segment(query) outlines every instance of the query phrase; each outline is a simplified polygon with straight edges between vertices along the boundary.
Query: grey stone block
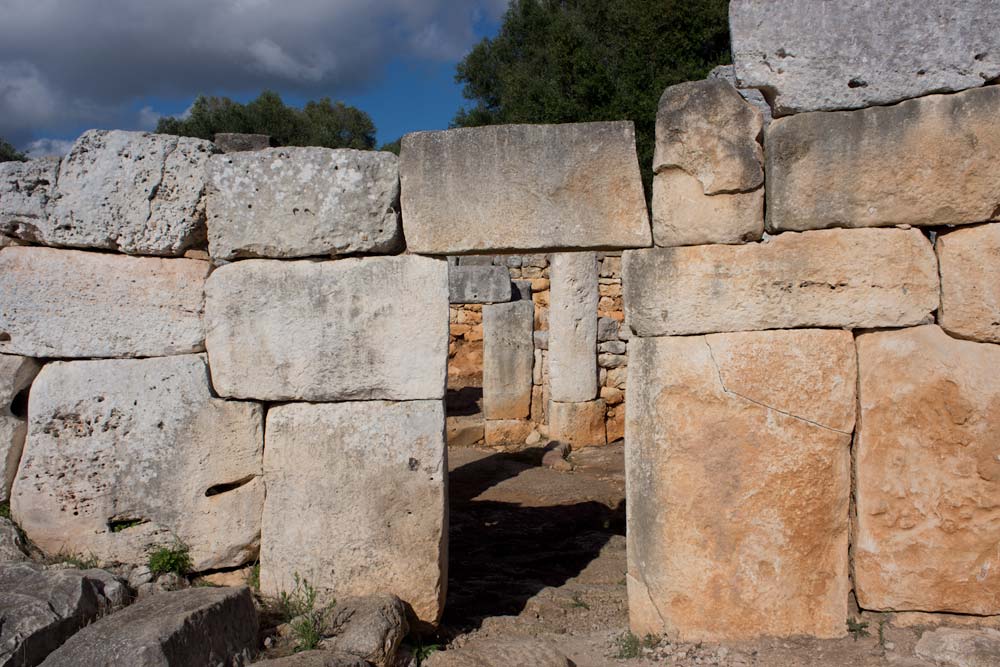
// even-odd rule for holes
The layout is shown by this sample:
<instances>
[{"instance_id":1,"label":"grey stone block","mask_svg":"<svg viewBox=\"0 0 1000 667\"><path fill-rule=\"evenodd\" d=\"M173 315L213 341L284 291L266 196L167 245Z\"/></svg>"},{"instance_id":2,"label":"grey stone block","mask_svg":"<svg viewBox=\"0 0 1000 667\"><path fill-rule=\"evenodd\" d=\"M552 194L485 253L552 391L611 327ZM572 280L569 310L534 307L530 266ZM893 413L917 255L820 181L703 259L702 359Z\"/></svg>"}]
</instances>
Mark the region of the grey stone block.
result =
<instances>
[{"instance_id":1,"label":"grey stone block","mask_svg":"<svg viewBox=\"0 0 1000 667\"><path fill-rule=\"evenodd\" d=\"M225 153L263 150L270 147L270 135L262 134L230 133L216 133L213 142L218 149Z\"/></svg>"},{"instance_id":2,"label":"grey stone block","mask_svg":"<svg viewBox=\"0 0 1000 667\"><path fill-rule=\"evenodd\" d=\"M508 270L502 266L450 266L448 271L449 283L449 302L453 304L477 304L500 303L510 301L512 296L511 282Z\"/></svg>"},{"instance_id":3,"label":"grey stone block","mask_svg":"<svg viewBox=\"0 0 1000 667\"><path fill-rule=\"evenodd\" d=\"M552 258L549 319L550 343L550 374L551 400L561 402L581 402L593 400L597 394L597 368L595 362L597 339L598 280L596 259L593 252L555 253Z\"/></svg>"},{"instance_id":4,"label":"grey stone block","mask_svg":"<svg viewBox=\"0 0 1000 667\"><path fill-rule=\"evenodd\" d=\"M509 303L483 306L483 411L488 420L505 420L526 418L530 415L534 353L533 334L534 306L531 301L518 301Z\"/></svg>"}]
</instances>

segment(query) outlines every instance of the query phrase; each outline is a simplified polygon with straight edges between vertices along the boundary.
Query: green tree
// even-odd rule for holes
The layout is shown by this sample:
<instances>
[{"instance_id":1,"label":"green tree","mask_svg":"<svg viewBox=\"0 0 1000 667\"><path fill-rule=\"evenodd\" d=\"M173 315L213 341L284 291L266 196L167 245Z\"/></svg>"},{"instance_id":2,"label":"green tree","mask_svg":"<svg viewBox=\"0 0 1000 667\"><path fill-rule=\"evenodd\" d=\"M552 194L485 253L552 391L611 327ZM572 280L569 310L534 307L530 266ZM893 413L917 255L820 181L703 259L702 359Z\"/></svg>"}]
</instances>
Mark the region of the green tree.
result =
<instances>
[{"instance_id":1,"label":"green tree","mask_svg":"<svg viewBox=\"0 0 1000 667\"><path fill-rule=\"evenodd\" d=\"M456 80L464 85L463 96L473 103L456 114L452 126L463 127L504 123L551 123L614 120L632 120L636 125L637 151L648 194L651 186L655 120L658 100L666 87L685 81L704 78L713 67L730 62L728 23L728 0L512 0L496 38L482 40L458 66Z\"/></svg>"},{"instance_id":2,"label":"green tree","mask_svg":"<svg viewBox=\"0 0 1000 667\"><path fill-rule=\"evenodd\" d=\"M0 162L17 161L26 161L28 157L16 150L13 145L2 138L0 138Z\"/></svg>"}]
</instances>

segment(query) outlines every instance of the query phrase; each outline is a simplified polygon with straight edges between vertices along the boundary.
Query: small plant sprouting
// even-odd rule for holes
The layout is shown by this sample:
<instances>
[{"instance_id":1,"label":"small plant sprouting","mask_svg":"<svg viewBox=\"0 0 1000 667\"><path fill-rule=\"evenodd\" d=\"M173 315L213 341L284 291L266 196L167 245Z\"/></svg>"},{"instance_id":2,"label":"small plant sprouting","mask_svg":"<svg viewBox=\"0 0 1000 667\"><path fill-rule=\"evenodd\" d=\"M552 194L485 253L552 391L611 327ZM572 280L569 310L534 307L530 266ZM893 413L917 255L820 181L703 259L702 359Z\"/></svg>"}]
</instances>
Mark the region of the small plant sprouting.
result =
<instances>
[{"instance_id":1,"label":"small plant sprouting","mask_svg":"<svg viewBox=\"0 0 1000 667\"><path fill-rule=\"evenodd\" d=\"M417 638L413 651L413 656L416 662L417 667L421 667L426 660L433 654L440 650L441 646L438 644L423 644L421 640Z\"/></svg>"},{"instance_id":2,"label":"small plant sprouting","mask_svg":"<svg viewBox=\"0 0 1000 667\"><path fill-rule=\"evenodd\" d=\"M615 645L617 649L617 653L614 657L618 659L633 659L639 657L641 648L641 641L637 636L630 632L625 632L615 640Z\"/></svg>"},{"instance_id":3,"label":"small plant sprouting","mask_svg":"<svg viewBox=\"0 0 1000 667\"><path fill-rule=\"evenodd\" d=\"M322 638L322 612L316 611L311 611L298 617L291 622L291 629L296 641L295 652L309 651L317 648Z\"/></svg>"},{"instance_id":4,"label":"small plant sprouting","mask_svg":"<svg viewBox=\"0 0 1000 667\"><path fill-rule=\"evenodd\" d=\"M67 564L75 568L84 570L97 568L99 564L97 557L92 553L87 555L61 551L57 555L50 560L54 564Z\"/></svg>"},{"instance_id":5,"label":"small plant sprouting","mask_svg":"<svg viewBox=\"0 0 1000 667\"><path fill-rule=\"evenodd\" d=\"M572 596L571 606L574 608L581 608L586 610L590 610L590 607L588 603L582 599L580 592L575 592Z\"/></svg>"},{"instance_id":6,"label":"small plant sprouting","mask_svg":"<svg viewBox=\"0 0 1000 667\"><path fill-rule=\"evenodd\" d=\"M322 630L327 608L316 609L317 591L306 579L295 573L294 578L295 586L291 592L281 591L277 600L278 611L284 621L289 623L296 642L296 652L315 649L322 639ZM255 565L255 569L251 569L251 578L256 571L259 583L259 565ZM336 603L331 601L330 607Z\"/></svg>"},{"instance_id":7,"label":"small plant sprouting","mask_svg":"<svg viewBox=\"0 0 1000 667\"><path fill-rule=\"evenodd\" d=\"M852 635L855 641L862 637L869 637L870 635L867 629L869 625L868 621L863 621L852 618L848 618L847 625L848 632Z\"/></svg>"},{"instance_id":8,"label":"small plant sprouting","mask_svg":"<svg viewBox=\"0 0 1000 667\"><path fill-rule=\"evenodd\" d=\"M296 618L314 610L317 592L313 586L296 572L293 576L295 585L291 592L281 591L278 598L278 611L285 622L289 622Z\"/></svg>"},{"instance_id":9,"label":"small plant sprouting","mask_svg":"<svg viewBox=\"0 0 1000 667\"><path fill-rule=\"evenodd\" d=\"M11 514L10 507L8 502L0 503L0 518L5 518L3 519L11 520Z\"/></svg>"},{"instance_id":10,"label":"small plant sprouting","mask_svg":"<svg viewBox=\"0 0 1000 667\"><path fill-rule=\"evenodd\" d=\"M247 582L252 591L259 592L260 588L260 563L256 562L251 566Z\"/></svg>"},{"instance_id":11,"label":"small plant sprouting","mask_svg":"<svg viewBox=\"0 0 1000 667\"><path fill-rule=\"evenodd\" d=\"M190 557L188 547L179 541L173 548L162 547L152 552L149 557L148 566L151 572L156 576L167 573L175 573L182 576L186 575L191 569L193 564Z\"/></svg>"},{"instance_id":12,"label":"small plant sprouting","mask_svg":"<svg viewBox=\"0 0 1000 667\"><path fill-rule=\"evenodd\" d=\"M887 624L887 620L884 617L879 619L877 631L878 644L883 654L886 652L886 644L885 629Z\"/></svg>"},{"instance_id":13,"label":"small plant sprouting","mask_svg":"<svg viewBox=\"0 0 1000 667\"><path fill-rule=\"evenodd\" d=\"M129 519L125 520L121 520L108 523L112 533L118 533L133 527L147 523L147 521L142 519Z\"/></svg>"}]
</instances>

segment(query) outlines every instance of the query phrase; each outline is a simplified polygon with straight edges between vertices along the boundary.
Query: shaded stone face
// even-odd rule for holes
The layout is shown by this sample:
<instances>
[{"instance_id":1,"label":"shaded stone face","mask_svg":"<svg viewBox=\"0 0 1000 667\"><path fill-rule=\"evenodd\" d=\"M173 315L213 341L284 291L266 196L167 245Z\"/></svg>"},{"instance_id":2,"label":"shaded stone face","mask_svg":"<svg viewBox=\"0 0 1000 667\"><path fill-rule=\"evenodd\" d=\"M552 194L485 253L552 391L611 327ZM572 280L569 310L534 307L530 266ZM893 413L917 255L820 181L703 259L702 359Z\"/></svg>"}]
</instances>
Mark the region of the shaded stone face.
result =
<instances>
[{"instance_id":1,"label":"shaded stone face","mask_svg":"<svg viewBox=\"0 0 1000 667\"><path fill-rule=\"evenodd\" d=\"M1000 224L989 224L975 227L950 231L937 236L936 249L940 264L942 304L937 315L940 326L954 336L983 342L1000 343Z\"/></svg>"},{"instance_id":2,"label":"shaded stone face","mask_svg":"<svg viewBox=\"0 0 1000 667\"><path fill-rule=\"evenodd\" d=\"M597 396L597 369L595 357L597 347L599 294L596 256L591 252L555 253L552 257L548 347L550 391L553 400L572 402L590 401Z\"/></svg>"},{"instance_id":3,"label":"shaded stone face","mask_svg":"<svg viewBox=\"0 0 1000 667\"><path fill-rule=\"evenodd\" d=\"M409 252L428 254L451 254L524 250L644 247L650 245L651 238L631 121L553 125L506 125L409 134L403 138L400 162L404 230Z\"/></svg>"},{"instance_id":4,"label":"shaded stone face","mask_svg":"<svg viewBox=\"0 0 1000 667\"><path fill-rule=\"evenodd\" d=\"M501 303L518 299L520 294L512 295L512 283L508 270L501 266L457 266L449 266L449 303L454 304L474 304ZM530 300L530 283L527 283L527 299ZM523 284L518 289L525 289L524 281L516 281Z\"/></svg>"},{"instance_id":5,"label":"shaded stone face","mask_svg":"<svg viewBox=\"0 0 1000 667\"><path fill-rule=\"evenodd\" d=\"M44 158L25 162L12 161L0 163L0 233L15 238L31 240L37 240L41 229L46 229L48 224L46 213L49 201L55 194L60 158Z\"/></svg>"},{"instance_id":6,"label":"shaded stone face","mask_svg":"<svg viewBox=\"0 0 1000 667\"><path fill-rule=\"evenodd\" d=\"M532 334L534 318L534 307L531 301L519 301L510 303L490 305L483 307L483 413L488 420L506 420L527 418L530 413L534 358L534 350Z\"/></svg>"},{"instance_id":7,"label":"shaded stone face","mask_svg":"<svg viewBox=\"0 0 1000 667\"><path fill-rule=\"evenodd\" d=\"M27 427L26 417L27 409L26 403L15 405L20 399L19 394L29 386L41 367L37 361L30 358L8 355L0 355L0 502L7 502L20 459Z\"/></svg>"},{"instance_id":8,"label":"shaded stone face","mask_svg":"<svg viewBox=\"0 0 1000 667\"><path fill-rule=\"evenodd\" d=\"M773 122L766 136L767 227L769 231L817 229L831 227L868 227L897 225L934 226L983 222L1000 217L1000 129L996 120L1000 109L1000 87L992 86L953 95L934 95L890 106L843 112L803 114Z\"/></svg>"},{"instance_id":9,"label":"shaded stone face","mask_svg":"<svg viewBox=\"0 0 1000 667\"><path fill-rule=\"evenodd\" d=\"M848 507L850 491L850 443L854 420L856 365L852 334L844 331L802 330L739 333L670 338L633 338L630 343L629 385L626 430L628 582L631 629L640 636L650 633L684 641L746 639L761 636L810 635L833 638L844 634L848 593Z\"/></svg>"},{"instance_id":10,"label":"shaded stone face","mask_svg":"<svg viewBox=\"0 0 1000 667\"><path fill-rule=\"evenodd\" d=\"M957 91L978 86L1000 75L1000 53L995 49L1000 23L993 0L974 0L958 3L928 3L917 0L816 2L812 0L733 0L730 4L730 27L733 60L740 85L770 91L777 114L855 108L885 104L934 92Z\"/></svg>"},{"instance_id":11,"label":"shaded stone face","mask_svg":"<svg viewBox=\"0 0 1000 667\"><path fill-rule=\"evenodd\" d=\"M1000 346L955 340L933 325L913 329L860 334L857 340L860 372L860 419L856 446L857 522L854 544L854 577L859 604L865 609L933 611L988 615L1000 613L1000 556L996 548L1000 511L1000 434L996 428L1000 420Z\"/></svg>"}]
</instances>

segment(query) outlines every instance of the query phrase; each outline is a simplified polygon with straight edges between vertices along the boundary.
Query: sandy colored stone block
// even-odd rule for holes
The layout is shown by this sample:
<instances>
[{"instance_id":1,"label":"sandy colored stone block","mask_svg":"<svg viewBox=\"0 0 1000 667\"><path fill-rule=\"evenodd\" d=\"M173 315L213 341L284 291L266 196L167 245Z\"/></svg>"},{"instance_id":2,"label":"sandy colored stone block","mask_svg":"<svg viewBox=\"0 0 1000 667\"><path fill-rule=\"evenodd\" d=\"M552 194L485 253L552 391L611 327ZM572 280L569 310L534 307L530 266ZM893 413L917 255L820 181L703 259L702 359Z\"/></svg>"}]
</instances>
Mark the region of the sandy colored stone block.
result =
<instances>
[{"instance_id":1,"label":"sandy colored stone block","mask_svg":"<svg viewBox=\"0 0 1000 667\"><path fill-rule=\"evenodd\" d=\"M534 429L534 423L526 419L488 419L485 423L485 445L489 447L519 447L524 446L527 439Z\"/></svg>"},{"instance_id":2,"label":"sandy colored stone block","mask_svg":"<svg viewBox=\"0 0 1000 667\"><path fill-rule=\"evenodd\" d=\"M284 147L214 156L209 162L207 206L209 248L213 257L227 260L242 257L266 257L287 258L340 255L355 253L387 253L400 249L403 244L399 219L398 159L393 153L316 147Z\"/></svg>"},{"instance_id":3,"label":"sandy colored stone block","mask_svg":"<svg viewBox=\"0 0 1000 667\"><path fill-rule=\"evenodd\" d=\"M204 284L210 268L207 262L195 260L127 257L113 254L12 246L0 251L0 353L39 357L75 358L86 357L103 358L161 356L198 352L204 350Z\"/></svg>"},{"instance_id":4,"label":"sandy colored stone block","mask_svg":"<svg viewBox=\"0 0 1000 667\"><path fill-rule=\"evenodd\" d=\"M712 244L737 244L761 240L764 229L764 188L759 188L751 192L727 194L705 195L697 179L678 169L668 169L656 175L653 182L653 237L656 246L665 247Z\"/></svg>"},{"instance_id":5,"label":"sandy colored stone block","mask_svg":"<svg viewBox=\"0 0 1000 667\"><path fill-rule=\"evenodd\" d=\"M302 261L248 260L226 265L213 272L206 285L206 339L215 390L225 397L277 400L331 401L369 399L404 400L442 398L445 391L449 327L447 263L442 260L413 256L355 258L321 262Z\"/></svg>"},{"instance_id":6,"label":"sandy colored stone block","mask_svg":"<svg viewBox=\"0 0 1000 667\"><path fill-rule=\"evenodd\" d=\"M598 327L598 270L594 252L556 253L551 256L551 280L548 341L549 347L550 389L553 400L567 402L581 402L593 400L597 394L597 369L595 361Z\"/></svg>"},{"instance_id":7,"label":"sandy colored stone block","mask_svg":"<svg viewBox=\"0 0 1000 667\"><path fill-rule=\"evenodd\" d=\"M403 137L400 164L404 231L409 252L439 255L476 252L529 251L610 247L626 248L650 246L651 236L635 146L634 127L630 121L547 125L502 125L409 134Z\"/></svg>"},{"instance_id":8,"label":"sandy colored stone block","mask_svg":"<svg viewBox=\"0 0 1000 667\"><path fill-rule=\"evenodd\" d=\"M941 306L938 312L940 326L954 336L983 342L1000 343L1000 223L950 231L939 235L936 244L936 250L940 265L941 285Z\"/></svg>"},{"instance_id":9,"label":"sandy colored stone block","mask_svg":"<svg viewBox=\"0 0 1000 667\"><path fill-rule=\"evenodd\" d=\"M297 572L330 599L382 593L392 593L409 604L421 622L435 624L440 617L445 598L447 553L445 416L442 401L416 401L398 402L367 401L330 404L291 404L272 408L268 411L264 462L267 493L263 516L260 583L263 593L270 595L292 590Z\"/></svg>"},{"instance_id":10,"label":"sandy colored stone block","mask_svg":"<svg viewBox=\"0 0 1000 667\"><path fill-rule=\"evenodd\" d=\"M897 225L934 226L976 223L1000 218L1000 127L996 121L1000 108L1000 87L991 86L952 95L933 95L887 107L876 107L855 111L803 114L774 121L767 132L766 228L770 231L818 229L832 227L868 227Z\"/></svg>"},{"instance_id":11,"label":"sandy colored stone block","mask_svg":"<svg viewBox=\"0 0 1000 667\"><path fill-rule=\"evenodd\" d=\"M21 393L30 386L42 365L32 358L9 355L0 355L0 503L7 501L19 463L27 430L27 403L22 401Z\"/></svg>"},{"instance_id":12,"label":"sandy colored stone block","mask_svg":"<svg viewBox=\"0 0 1000 667\"><path fill-rule=\"evenodd\" d=\"M534 356L533 330L534 307L531 301L518 301L509 303L488 305L483 308L483 411L488 420L525 418L529 416L533 378Z\"/></svg>"},{"instance_id":13,"label":"sandy colored stone block","mask_svg":"<svg viewBox=\"0 0 1000 667\"><path fill-rule=\"evenodd\" d=\"M605 424L606 406L604 400L598 399L585 402L558 402L550 399L548 410L550 438L576 448L605 445L607 441Z\"/></svg>"},{"instance_id":14,"label":"sandy colored stone block","mask_svg":"<svg viewBox=\"0 0 1000 667\"><path fill-rule=\"evenodd\" d=\"M50 555L61 553L93 555L103 563L145 564L151 551L161 546L172 547L179 541L188 546L195 571L239 566L256 558L260 536L260 513L264 498L262 473L263 411L258 404L226 401L212 397L204 354L149 359L55 362L45 365L32 386L29 409L29 430L11 499L12 515L35 544Z\"/></svg>"},{"instance_id":15,"label":"sandy colored stone block","mask_svg":"<svg viewBox=\"0 0 1000 667\"><path fill-rule=\"evenodd\" d=\"M866 609L952 612L985 615L1000 613L1000 556L996 549L1000 520L1000 465L997 455L1000 450L1000 377L1000 346L952 339L935 325L903 330L865 333L858 336L860 420L855 450L857 522L854 544L854 577L859 604Z\"/></svg>"},{"instance_id":16,"label":"sandy colored stone block","mask_svg":"<svg viewBox=\"0 0 1000 667\"><path fill-rule=\"evenodd\" d=\"M690 337L635 338L631 340L626 425L628 584L631 631L640 636L650 633L681 641L721 641L800 635L835 638L845 634L849 592L848 549L851 438L855 413L856 362L852 334L846 331L797 330L737 333Z\"/></svg>"},{"instance_id":17,"label":"sandy colored stone block","mask_svg":"<svg viewBox=\"0 0 1000 667\"><path fill-rule=\"evenodd\" d=\"M624 253L624 282L627 323L638 336L682 335L726 331L813 327L862 328L911 326L927 320L939 304L937 261L930 242L919 230L883 229L834 230L782 234L764 243L649 249Z\"/></svg>"},{"instance_id":18,"label":"sandy colored stone block","mask_svg":"<svg viewBox=\"0 0 1000 667\"><path fill-rule=\"evenodd\" d=\"M47 226L46 213L50 199L55 195L60 158L43 158L26 162L12 161L0 163L0 234L20 239L31 239L36 237L39 229Z\"/></svg>"}]
</instances>

